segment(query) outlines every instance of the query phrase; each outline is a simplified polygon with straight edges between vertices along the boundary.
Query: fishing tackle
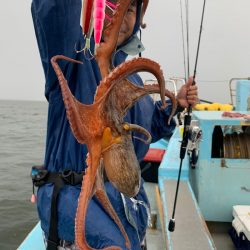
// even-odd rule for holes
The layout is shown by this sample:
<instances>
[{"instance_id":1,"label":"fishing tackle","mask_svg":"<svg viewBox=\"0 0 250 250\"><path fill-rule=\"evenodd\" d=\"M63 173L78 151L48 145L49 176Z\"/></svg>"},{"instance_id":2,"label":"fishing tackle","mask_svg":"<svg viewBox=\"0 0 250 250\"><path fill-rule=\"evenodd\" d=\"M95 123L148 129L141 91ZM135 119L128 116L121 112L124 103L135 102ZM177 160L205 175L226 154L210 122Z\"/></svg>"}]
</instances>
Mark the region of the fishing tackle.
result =
<instances>
[{"instance_id":1,"label":"fishing tackle","mask_svg":"<svg viewBox=\"0 0 250 250\"><path fill-rule=\"evenodd\" d=\"M83 34L88 34L89 30L91 25L90 25L92 17L93 5L93 1L95 0L83 0L82 9L82 24Z\"/></svg>"},{"instance_id":2,"label":"fishing tackle","mask_svg":"<svg viewBox=\"0 0 250 250\"><path fill-rule=\"evenodd\" d=\"M106 6L113 9L110 10L115 10L117 6L115 6L117 5L111 2L106 0Z\"/></svg>"},{"instance_id":3,"label":"fishing tackle","mask_svg":"<svg viewBox=\"0 0 250 250\"><path fill-rule=\"evenodd\" d=\"M175 196L173 209L172 216L169 222L168 229L172 233L175 229L175 213L177 201L179 186L183 160L185 157L188 142L189 134L189 129L191 121L191 117L192 107L190 104L187 110L187 113L184 118L184 128L182 140L180 150L180 165L178 175L176 191ZM202 14L200 29L198 43L196 57L195 64L194 68L193 81L192 85L196 84L195 83L196 72L198 60L199 51L201 38L202 28L204 16L206 0L204 0Z\"/></svg>"},{"instance_id":4,"label":"fishing tackle","mask_svg":"<svg viewBox=\"0 0 250 250\"><path fill-rule=\"evenodd\" d=\"M93 19L91 19L90 22L90 27L86 36L85 37L85 44L83 48L84 49L78 50L77 51L76 44L75 45L75 49L76 53L79 53L84 52L85 58L89 60L93 59L94 57L94 56L91 50L91 39L93 32Z\"/></svg>"},{"instance_id":5,"label":"fishing tackle","mask_svg":"<svg viewBox=\"0 0 250 250\"><path fill-rule=\"evenodd\" d=\"M85 57L88 59L93 59L94 57L93 52L92 54L90 46L91 38L94 30L95 49L99 46L101 40L104 23L105 18L109 20L109 23L113 19L106 14L105 13L105 0L84 0L82 14L82 25L83 33L85 37L85 44L83 48L79 50L76 49L76 45L75 44L75 49L76 53L79 53L84 52ZM107 5L113 12L116 7L116 5L112 3L107 1Z\"/></svg>"},{"instance_id":6,"label":"fishing tackle","mask_svg":"<svg viewBox=\"0 0 250 250\"><path fill-rule=\"evenodd\" d=\"M105 12L105 0L94 0L94 8L93 12L94 24L94 37L96 49L99 45L101 40L103 27L104 26Z\"/></svg>"},{"instance_id":7,"label":"fishing tackle","mask_svg":"<svg viewBox=\"0 0 250 250\"><path fill-rule=\"evenodd\" d=\"M106 0L106 7L113 13L116 9L116 5L113 3ZM106 13L105 14L105 19L107 19L110 23L112 19L107 13Z\"/></svg>"},{"instance_id":8,"label":"fishing tackle","mask_svg":"<svg viewBox=\"0 0 250 250\"><path fill-rule=\"evenodd\" d=\"M93 8L93 1L95 0L83 0L82 9L82 29L84 37L85 43L82 49L78 50L77 50L76 46L77 46L75 43L75 52L78 53L84 52L85 58L89 59L90 60L94 58L94 56L91 50L91 39L93 32L93 20L92 16Z\"/></svg>"}]
</instances>

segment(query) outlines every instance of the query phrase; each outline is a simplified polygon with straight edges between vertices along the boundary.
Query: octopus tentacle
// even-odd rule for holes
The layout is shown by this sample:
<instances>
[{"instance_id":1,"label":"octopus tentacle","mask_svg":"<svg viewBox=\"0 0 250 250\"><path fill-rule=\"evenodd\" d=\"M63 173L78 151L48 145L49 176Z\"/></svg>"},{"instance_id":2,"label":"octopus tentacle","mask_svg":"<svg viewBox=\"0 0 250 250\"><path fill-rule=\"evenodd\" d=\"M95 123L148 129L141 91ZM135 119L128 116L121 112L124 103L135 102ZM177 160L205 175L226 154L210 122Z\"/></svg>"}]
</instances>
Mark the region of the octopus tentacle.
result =
<instances>
[{"instance_id":1,"label":"octopus tentacle","mask_svg":"<svg viewBox=\"0 0 250 250\"><path fill-rule=\"evenodd\" d=\"M156 62L147 58L135 58L133 59L125 62L120 65L113 70L106 78L101 81L99 86L96 92L95 98L95 102L97 102L104 95L114 82L118 82L124 79L130 75L134 73L141 72L148 72L154 75L156 78L160 87L161 99L164 106L165 102L165 81L162 70L161 71L160 65ZM171 92L170 93L169 91L168 96L171 100L171 101L175 102L175 98Z\"/></svg>"},{"instance_id":2,"label":"octopus tentacle","mask_svg":"<svg viewBox=\"0 0 250 250\"><path fill-rule=\"evenodd\" d=\"M96 50L96 55L95 57L98 63L99 68L101 73L102 79L109 74L109 73L111 69L112 61L111 63L113 53L116 49L120 28L123 21L125 15L130 5L131 1L132 0L118 0L116 6L116 10L115 10L112 18L110 23L108 24L104 30L103 35L103 40L104 40Z\"/></svg>"},{"instance_id":3,"label":"octopus tentacle","mask_svg":"<svg viewBox=\"0 0 250 250\"><path fill-rule=\"evenodd\" d=\"M132 248L131 247L130 241L126 232L123 226L123 225L120 220L114 209L107 196L106 192L102 189L98 189L95 194L97 198L102 205L105 210L110 216L112 218L119 228L125 239L125 244L128 249Z\"/></svg>"},{"instance_id":4,"label":"octopus tentacle","mask_svg":"<svg viewBox=\"0 0 250 250\"><path fill-rule=\"evenodd\" d=\"M83 178L82 184L82 188L79 196L78 203L75 220L75 242L78 248L80 249L93 250L88 244L86 239L85 236L85 229L86 215L87 207L89 200L90 200L93 187L93 183L91 182L90 177L87 173Z\"/></svg>"},{"instance_id":5,"label":"octopus tentacle","mask_svg":"<svg viewBox=\"0 0 250 250\"><path fill-rule=\"evenodd\" d=\"M107 25L104 31L103 38L105 43L110 45L106 48L110 48L111 52L115 51L116 47L117 40L119 35L120 28L122 24L124 17L132 1L130 0L118 0L116 4L116 8L113 15L111 22Z\"/></svg>"},{"instance_id":6,"label":"octopus tentacle","mask_svg":"<svg viewBox=\"0 0 250 250\"><path fill-rule=\"evenodd\" d=\"M127 80L122 80L124 81L115 82L110 88L106 94L100 102L101 102L103 106L102 110L102 114L106 116L103 118L109 126L114 127L114 126L118 129L119 124L123 123L123 119L128 109L132 107L135 102L140 98L146 95L153 93L160 93L159 86L157 85L147 85L143 87L138 86L133 84ZM174 114L176 106L176 102L175 98L171 92L165 89L164 94L171 97L173 102L171 114L169 118L169 122L171 120ZM164 109L167 104L164 98L164 103L162 106Z\"/></svg>"},{"instance_id":7,"label":"octopus tentacle","mask_svg":"<svg viewBox=\"0 0 250 250\"><path fill-rule=\"evenodd\" d=\"M96 250L88 245L87 241L85 237L85 228L86 216L87 206L89 201L92 197L91 192L92 194L93 186L93 182L91 182L91 179L89 175L85 175L83 179L82 186L83 187L79 196L79 200L77 210L75 221L75 240L77 247L81 250ZM109 247L104 248L101 250L120 250L122 249L120 247L112 246Z\"/></svg>"},{"instance_id":8,"label":"octopus tentacle","mask_svg":"<svg viewBox=\"0 0 250 250\"><path fill-rule=\"evenodd\" d=\"M82 62L72 59L62 55L58 55L51 58L51 62L57 76L61 90L64 103L66 110L67 117L73 134L79 143L84 144L89 139L93 136L101 133L102 127L102 123L98 117L98 108L95 104L87 105L83 104L76 99L72 94L69 88L68 83L63 74L56 60L66 60L70 62L78 63L82 64ZM88 124L85 120L89 120Z\"/></svg>"},{"instance_id":9,"label":"octopus tentacle","mask_svg":"<svg viewBox=\"0 0 250 250\"><path fill-rule=\"evenodd\" d=\"M105 191L105 188L103 179L104 167L103 160L101 160L100 163L99 167L97 171L95 183L95 189L96 187L95 195L99 201L102 205L105 210L110 216L119 228L125 240L125 244L128 249L132 248L131 247L130 241L126 232L123 226L111 203Z\"/></svg>"},{"instance_id":10,"label":"octopus tentacle","mask_svg":"<svg viewBox=\"0 0 250 250\"><path fill-rule=\"evenodd\" d=\"M136 124L131 124L125 123L124 126L126 130L132 131L136 131L136 132L144 134L147 138L147 140L141 139L143 138L135 137L133 138L136 138L142 141L146 144L150 144L152 139L152 137L150 133L144 128ZM127 129L126 127L127 125Z\"/></svg>"},{"instance_id":11,"label":"octopus tentacle","mask_svg":"<svg viewBox=\"0 0 250 250\"><path fill-rule=\"evenodd\" d=\"M87 105L84 105L78 102L74 96L72 94L69 88L68 83L63 74L62 71L57 62L57 60L68 60L66 61L82 64L82 62L66 57L62 55L58 55L51 58L51 62L57 76L60 86L64 103L65 106L68 119L73 133L76 138L83 138L78 140L80 144L81 143L85 143L84 137L85 139L86 137L85 133L82 128L83 124L79 118L79 110L78 106L86 107L87 109Z\"/></svg>"},{"instance_id":12,"label":"octopus tentacle","mask_svg":"<svg viewBox=\"0 0 250 250\"><path fill-rule=\"evenodd\" d=\"M86 215L88 204L93 195L94 190L95 178L100 159L100 155L98 151L101 149L97 148L91 147L89 152L88 161L87 161L90 165L87 167L85 176L83 178L81 190L78 200L78 204L76 213L75 222L75 241L78 248L82 250L95 250L89 246L85 237L85 229Z\"/></svg>"},{"instance_id":13,"label":"octopus tentacle","mask_svg":"<svg viewBox=\"0 0 250 250\"><path fill-rule=\"evenodd\" d=\"M172 99L171 97L170 100L171 98L172 108L168 121L168 123L169 125L171 120L175 114L175 112L177 108L177 102L175 98L173 93L167 90L165 90L165 96L169 97L171 95ZM145 88L148 93L160 93L160 92L159 88L157 84L154 84L150 85L145 85ZM163 106L160 108L164 108Z\"/></svg>"},{"instance_id":14,"label":"octopus tentacle","mask_svg":"<svg viewBox=\"0 0 250 250\"><path fill-rule=\"evenodd\" d=\"M83 179L81 192L80 192L76 214L75 223L75 240L77 247L81 250L96 250L88 245L85 235L85 229L86 215L88 204L93 195L96 188L96 182L95 182L97 171L99 166L101 151L101 147L92 146L89 151L90 152L90 161L91 165L87 168L86 174ZM104 248L101 250L120 250L122 249L120 247L112 246L109 247Z\"/></svg>"}]
</instances>

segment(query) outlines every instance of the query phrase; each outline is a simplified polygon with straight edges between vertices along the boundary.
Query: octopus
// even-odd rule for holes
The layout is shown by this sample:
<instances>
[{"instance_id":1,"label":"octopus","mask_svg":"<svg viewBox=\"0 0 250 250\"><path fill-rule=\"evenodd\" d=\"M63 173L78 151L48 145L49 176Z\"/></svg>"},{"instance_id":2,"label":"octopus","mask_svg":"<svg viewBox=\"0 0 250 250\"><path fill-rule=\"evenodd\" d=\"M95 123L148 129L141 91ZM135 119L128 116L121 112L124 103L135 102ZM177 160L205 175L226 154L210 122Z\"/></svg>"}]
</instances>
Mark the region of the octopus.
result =
<instances>
[{"instance_id":1,"label":"octopus","mask_svg":"<svg viewBox=\"0 0 250 250\"><path fill-rule=\"evenodd\" d=\"M140 138L146 143L150 143L151 139L150 133L146 129L135 124L131 124L124 122L124 117L126 113L134 104L137 101L144 96L153 93L159 93L163 104L162 108L166 108L165 95L171 99L173 106L169 121L174 114L176 107L176 101L174 95L165 88L165 80L161 69L158 63L146 58L136 58L125 62L114 68L112 64L112 56L116 48L119 30L127 10L131 2L128 0L118 0L116 9L114 13L111 21L105 28L103 35L103 40L98 48L97 47L95 58L100 69L102 79L96 91L93 104L89 105L81 103L72 95L67 82L57 62L59 60L65 60L75 63L83 63L62 55L57 55L51 58L51 62L59 81L60 86L68 120L73 134L77 141L82 144L86 144L88 150L86 174L83 176L81 191L79 196L75 222L75 243L80 250L94 250L89 246L85 236L85 231L86 213L90 199L95 195L102 205L105 210L118 226L124 238L126 247L131 250L131 245L128 236L105 191L103 176L104 170L108 179L115 187L120 192L129 197L133 197L138 193L140 185L140 168L137 160L132 141L132 132L136 131L143 134L145 138ZM135 85L127 79L128 75L142 71L146 71L152 74L156 77L158 84L146 85L142 87ZM122 250L117 246L110 246L103 249L106 250ZM148 0L145 0L141 10L145 12Z\"/></svg>"}]
</instances>

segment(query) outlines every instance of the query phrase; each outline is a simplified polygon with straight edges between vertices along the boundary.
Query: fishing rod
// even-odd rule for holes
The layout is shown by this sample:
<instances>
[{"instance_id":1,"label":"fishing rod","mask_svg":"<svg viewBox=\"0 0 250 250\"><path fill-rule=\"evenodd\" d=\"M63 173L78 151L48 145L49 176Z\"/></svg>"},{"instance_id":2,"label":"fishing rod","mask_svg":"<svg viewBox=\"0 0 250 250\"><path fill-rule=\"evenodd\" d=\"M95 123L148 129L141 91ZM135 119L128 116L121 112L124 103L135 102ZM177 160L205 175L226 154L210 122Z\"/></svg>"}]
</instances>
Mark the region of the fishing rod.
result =
<instances>
[{"instance_id":1,"label":"fishing rod","mask_svg":"<svg viewBox=\"0 0 250 250\"><path fill-rule=\"evenodd\" d=\"M189 128L191 121L191 117L192 107L193 106L189 105L187 111L187 113L184 118L184 128L182 140L180 150L180 165L178 175L177 184L174 202L173 211L172 216L169 222L168 229L172 233L175 229L175 215L177 200L178 193L179 189L180 179L182 167L183 160L185 157L188 141L189 132ZM197 68L198 58L200 46L201 37L204 14L205 10L206 0L204 0L202 14L200 29L198 43L196 57L192 85L196 84L195 83L196 71Z\"/></svg>"}]
</instances>

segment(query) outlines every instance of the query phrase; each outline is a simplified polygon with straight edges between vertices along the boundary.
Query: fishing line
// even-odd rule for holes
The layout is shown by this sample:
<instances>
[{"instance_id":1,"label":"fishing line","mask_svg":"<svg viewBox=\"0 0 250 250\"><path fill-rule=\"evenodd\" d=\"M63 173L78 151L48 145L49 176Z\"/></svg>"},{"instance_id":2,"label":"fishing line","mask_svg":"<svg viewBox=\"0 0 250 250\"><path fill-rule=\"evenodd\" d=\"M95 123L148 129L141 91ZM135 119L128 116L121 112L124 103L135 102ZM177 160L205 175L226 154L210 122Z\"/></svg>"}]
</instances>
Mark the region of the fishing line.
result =
<instances>
[{"instance_id":1,"label":"fishing line","mask_svg":"<svg viewBox=\"0 0 250 250\"><path fill-rule=\"evenodd\" d=\"M187 76L190 76L190 59L189 54L190 50L189 43L189 5L188 0L185 0L186 10L186 36L187 42L186 40L187 46Z\"/></svg>"},{"instance_id":2,"label":"fishing line","mask_svg":"<svg viewBox=\"0 0 250 250\"><path fill-rule=\"evenodd\" d=\"M189 105L187 111L187 113L184 118L184 128L180 151L180 163L176 190L174 202L172 217L169 222L168 229L172 233L175 229L175 215L177 200L178 193L181 173L183 160L185 157L187 145L188 144L189 128L191 121L191 117L192 107L193 106ZM198 61L199 50L200 46L201 37L204 15L206 0L204 0L203 7L201 22L199 36L197 50L195 64L193 79L193 81L192 85L196 84L195 83L196 70Z\"/></svg>"},{"instance_id":3,"label":"fishing line","mask_svg":"<svg viewBox=\"0 0 250 250\"><path fill-rule=\"evenodd\" d=\"M195 63L194 72L193 78L195 79L196 75L196 72L198 60L199 51L200 47L200 43L202 30L204 15L206 0L204 0L203 8L202 13L202 17L201 21L200 30L198 42L198 46L197 50Z\"/></svg>"},{"instance_id":4,"label":"fishing line","mask_svg":"<svg viewBox=\"0 0 250 250\"><path fill-rule=\"evenodd\" d=\"M187 74L186 59L186 52L185 48L184 35L184 26L183 17L182 4L182 0L180 0L180 13L181 21L182 37L182 44L183 50L184 66L185 78L185 82L187 79Z\"/></svg>"}]
</instances>

